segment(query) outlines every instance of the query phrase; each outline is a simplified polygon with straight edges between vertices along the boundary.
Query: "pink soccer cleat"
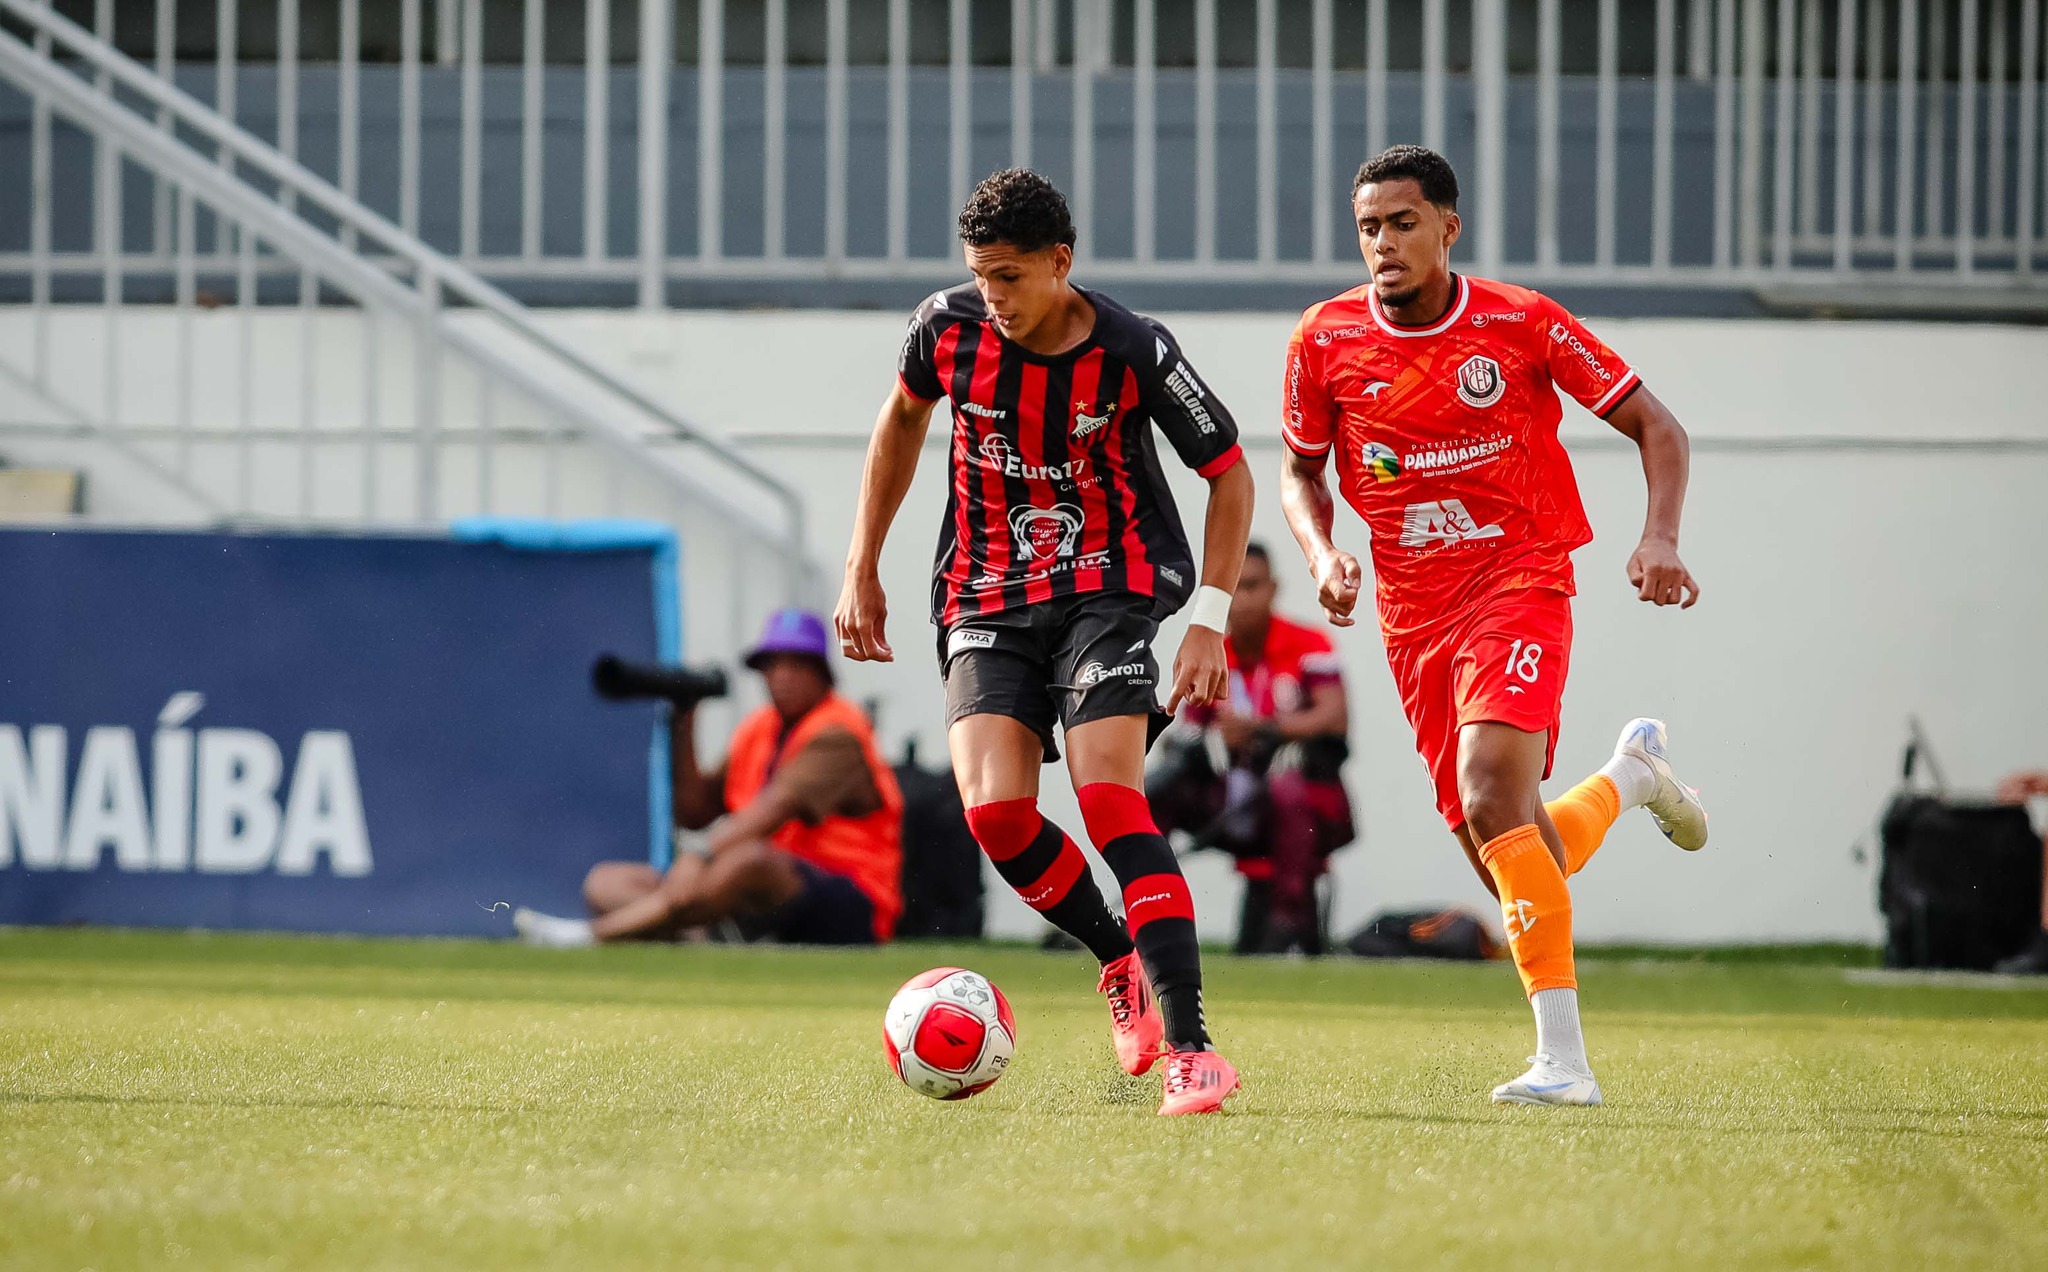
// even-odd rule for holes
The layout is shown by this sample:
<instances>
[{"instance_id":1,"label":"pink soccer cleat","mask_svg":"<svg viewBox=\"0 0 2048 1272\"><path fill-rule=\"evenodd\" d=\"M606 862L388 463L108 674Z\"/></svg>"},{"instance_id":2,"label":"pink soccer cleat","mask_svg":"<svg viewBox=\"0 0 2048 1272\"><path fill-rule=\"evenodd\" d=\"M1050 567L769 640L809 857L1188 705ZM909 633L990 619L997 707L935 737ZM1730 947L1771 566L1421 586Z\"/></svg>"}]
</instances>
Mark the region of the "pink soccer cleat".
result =
<instances>
[{"instance_id":1,"label":"pink soccer cleat","mask_svg":"<svg viewBox=\"0 0 2048 1272\"><path fill-rule=\"evenodd\" d=\"M1216 1051L1168 1051L1164 1096L1159 1112L1163 1116L1219 1112L1225 1099L1240 1087L1241 1083L1235 1068Z\"/></svg>"},{"instance_id":2,"label":"pink soccer cleat","mask_svg":"<svg viewBox=\"0 0 2048 1272\"><path fill-rule=\"evenodd\" d=\"M1163 1020L1143 970L1139 955L1134 951L1103 967L1097 991L1107 997L1112 1016L1112 1037L1118 1060L1126 1072L1136 1076L1148 1072L1163 1052Z\"/></svg>"}]
</instances>

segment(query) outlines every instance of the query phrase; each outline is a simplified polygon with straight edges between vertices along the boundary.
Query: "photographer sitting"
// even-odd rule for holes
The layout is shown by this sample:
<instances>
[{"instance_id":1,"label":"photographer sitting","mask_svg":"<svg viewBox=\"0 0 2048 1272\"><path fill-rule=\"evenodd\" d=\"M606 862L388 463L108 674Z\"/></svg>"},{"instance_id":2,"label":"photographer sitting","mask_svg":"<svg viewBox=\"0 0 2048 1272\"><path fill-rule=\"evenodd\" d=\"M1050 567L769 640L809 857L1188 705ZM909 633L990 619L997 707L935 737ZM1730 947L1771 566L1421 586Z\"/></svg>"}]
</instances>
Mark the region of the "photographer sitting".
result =
<instances>
[{"instance_id":1,"label":"photographer sitting","mask_svg":"<svg viewBox=\"0 0 2048 1272\"><path fill-rule=\"evenodd\" d=\"M1192 835L1195 845L1231 851L1246 882L1237 952L1322 952L1323 937L1315 890L1331 853L1356 838L1352 810L1338 771L1347 756L1348 705L1334 646L1323 633L1274 613L1275 584L1266 548L1250 543L1228 618L1225 649L1230 678L1228 700L1214 709L1187 708L1163 740L1147 784L1155 815L1164 827Z\"/></svg>"},{"instance_id":2,"label":"photographer sitting","mask_svg":"<svg viewBox=\"0 0 2048 1272\"><path fill-rule=\"evenodd\" d=\"M733 919L747 938L848 946L888 941L900 911L902 802L893 773L878 754L868 720L857 707L834 693L825 627L818 615L788 609L773 615L744 664L764 677L771 702L741 722L722 768L707 775L699 766L694 745L694 698L678 695L671 720L673 801L676 824L687 831L711 827L705 852L682 854L665 874L644 862L602 862L590 870L584 888L590 921L551 917L522 909L514 915L519 934L530 943L561 946L630 940L667 940L693 929Z\"/></svg>"}]
</instances>

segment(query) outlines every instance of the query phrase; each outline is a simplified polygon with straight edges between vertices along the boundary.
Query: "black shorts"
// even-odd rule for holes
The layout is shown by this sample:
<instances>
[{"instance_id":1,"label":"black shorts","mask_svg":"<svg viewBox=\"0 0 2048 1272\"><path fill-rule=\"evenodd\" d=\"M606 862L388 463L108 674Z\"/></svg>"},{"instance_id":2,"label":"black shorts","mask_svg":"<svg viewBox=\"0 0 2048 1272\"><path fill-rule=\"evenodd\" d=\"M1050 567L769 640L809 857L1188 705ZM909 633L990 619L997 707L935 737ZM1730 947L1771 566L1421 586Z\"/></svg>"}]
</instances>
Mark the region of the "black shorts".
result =
<instances>
[{"instance_id":1,"label":"black shorts","mask_svg":"<svg viewBox=\"0 0 2048 1272\"><path fill-rule=\"evenodd\" d=\"M803 881L803 888L789 902L765 913L743 917L736 924L747 941L772 940L786 944L865 945L876 944L873 903L851 878L832 872L808 860L790 855Z\"/></svg>"},{"instance_id":2,"label":"black shorts","mask_svg":"<svg viewBox=\"0 0 2048 1272\"><path fill-rule=\"evenodd\" d=\"M1129 592L1102 592L1055 599L994 614L965 618L940 632L938 650L946 694L947 726L971 714L994 714L1021 721L1039 735L1047 763L1060 758L1053 731L1055 723L1067 728L1099 719L1132 715L1149 717L1148 742L1170 719L1158 708L1159 667L1152 648L1160 617L1154 599Z\"/></svg>"}]
</instances>

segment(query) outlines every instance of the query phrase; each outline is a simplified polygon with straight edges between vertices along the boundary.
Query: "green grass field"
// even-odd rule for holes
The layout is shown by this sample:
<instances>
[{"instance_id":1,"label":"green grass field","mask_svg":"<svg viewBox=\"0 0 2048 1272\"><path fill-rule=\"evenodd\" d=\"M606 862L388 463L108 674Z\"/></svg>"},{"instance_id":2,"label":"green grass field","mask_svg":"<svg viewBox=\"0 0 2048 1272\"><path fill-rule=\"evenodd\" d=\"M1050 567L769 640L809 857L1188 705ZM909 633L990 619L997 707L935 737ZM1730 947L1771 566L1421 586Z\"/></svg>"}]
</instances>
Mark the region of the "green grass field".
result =
<instances>
[{"instance_id":1,"label":"green grass field","mask_svg":"<svg viewBox=\"0 0 2048 1272\"><path fill-rule=\"evenodd\" d=\"M1855 1268L2048 1267L2048 991L1880 983L1830 962L1585 960L1580 967L1590 1041L1609 1104L1598 1110L1493 1109L1483 1098L1530 1050L1529 1018L1507 967L1210 960L1209 1016L1248 1084L1223 1118L1157 1119L1158 1082L1117 1071L1086 958L996 947L905 947L866 953L654 948L549 953L502 945L0 931L0 1267L316 1267L1090 1267ZM1012 997L1021 1033L1017 1064L990 1093L961 1105L930 1102L896 1085L878 1047L880 1012L902 978L949 961L983 970Z\"/></svg>"}]
</instances>

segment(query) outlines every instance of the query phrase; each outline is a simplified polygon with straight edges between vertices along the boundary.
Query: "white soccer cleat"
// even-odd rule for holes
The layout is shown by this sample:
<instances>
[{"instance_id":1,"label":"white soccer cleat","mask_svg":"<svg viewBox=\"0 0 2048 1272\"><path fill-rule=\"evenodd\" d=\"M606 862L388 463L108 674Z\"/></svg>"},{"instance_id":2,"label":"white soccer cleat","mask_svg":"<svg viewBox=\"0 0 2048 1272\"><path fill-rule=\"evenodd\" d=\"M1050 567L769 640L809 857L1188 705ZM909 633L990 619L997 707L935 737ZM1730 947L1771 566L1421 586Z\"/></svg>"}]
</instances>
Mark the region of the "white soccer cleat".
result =
<instances>
[{"instance_id":1,"label":"white soccer cleat","mask_svg":"<svg viewBox=\"0 0 2048 1272\"><path fill-rule=\"evenodd\" d=\"M525 907L514 910L513 923L521 940L531 945L555 948L577 948L591 946L595 941L589 921L548 915Z\"/></svg>"},{"instance_id":2,"label":"white soccer cleat","mask_svg":"<svg viewBox=\"0 0 2048 1272\"><path fill-rule=\"evenodd\" d=\"M1649 718L1636 718L1626 725L1616 745L1616 755L1637 759L1647 765L1654 776L1654 789L1643 804L1663 834L1681 849L1694 852L1704 847L1708 839L1708 816L1697 791L1676 779L1666 752L1668 744L1664 722Z\"/></svg>"},{"instance_id":3,"label":"white soccer cleat","mask_svg":"<svg viewBox=\"0 0 2048 1272\"><path fill-rule=\"evenodd\" d=\"M1521 1076L1494 1089L1491 1097L1494 1104L1597 1106L1603 1102L1599 1085L1591 1074L1577 1071L1555 1061L1542 1053L1529 1058L1531 1068Z\"/></svg>"}]
</instances>

